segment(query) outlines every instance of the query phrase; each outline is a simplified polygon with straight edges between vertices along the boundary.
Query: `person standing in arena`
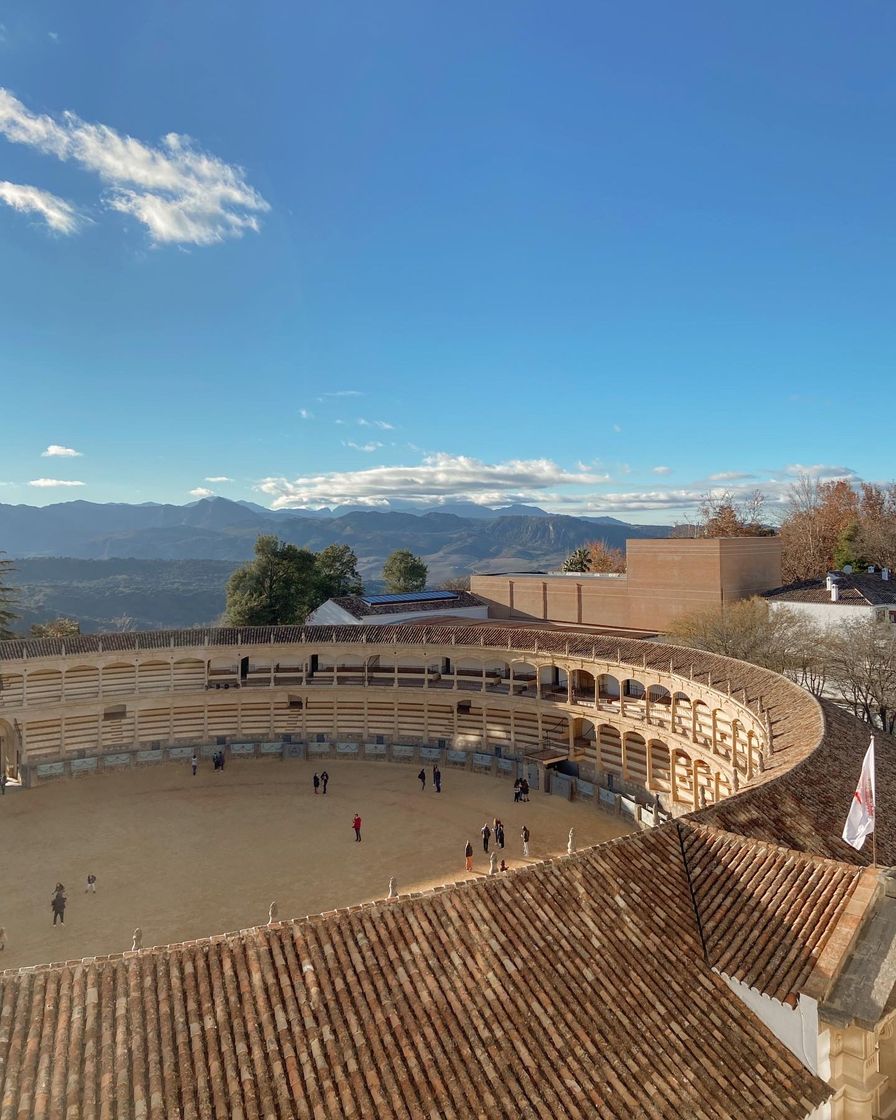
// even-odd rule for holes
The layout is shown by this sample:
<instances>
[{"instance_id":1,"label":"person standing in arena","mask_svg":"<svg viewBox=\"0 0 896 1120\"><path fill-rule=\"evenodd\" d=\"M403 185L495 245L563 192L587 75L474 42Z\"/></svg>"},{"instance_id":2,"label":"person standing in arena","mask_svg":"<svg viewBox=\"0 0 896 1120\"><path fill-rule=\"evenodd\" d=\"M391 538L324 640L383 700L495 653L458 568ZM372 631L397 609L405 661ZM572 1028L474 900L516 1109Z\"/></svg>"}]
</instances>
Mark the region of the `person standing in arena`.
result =
<instances>
[{"instance_id":1,"label":"person standing in arena","mask_svg":"<svg viewBox=\"0 0 896 1120\"><path fill-rule=\"evenodd\" d=\"M356 842L361 842L361 831L362 819L359 813L356 811L352 824L355 834L355 838Z\"/></svg>"},{"instance_id":2,"label":"person standing in arena","mask_svg":"<svg viewBox=\"0 0 896 1120\"><path fill-rule=\"evenodd\" d=\"M473 871L473 848L472 844L468 839L465 849L465 869L468 873Z\"/></svg>"}]
</instances>

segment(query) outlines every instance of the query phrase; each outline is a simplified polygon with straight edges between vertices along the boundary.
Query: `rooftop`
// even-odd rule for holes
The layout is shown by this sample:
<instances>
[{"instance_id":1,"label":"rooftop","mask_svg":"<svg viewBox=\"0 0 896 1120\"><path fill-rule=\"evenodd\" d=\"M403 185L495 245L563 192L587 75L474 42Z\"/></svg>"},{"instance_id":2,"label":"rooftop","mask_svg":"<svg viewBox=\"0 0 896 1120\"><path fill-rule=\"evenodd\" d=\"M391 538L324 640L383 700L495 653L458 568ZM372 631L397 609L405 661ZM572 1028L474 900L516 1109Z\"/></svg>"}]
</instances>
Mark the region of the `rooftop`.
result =
<instances>
[{"instance_id":1,"label":"rooftop","mask_svg":"<svg viewBox=\"0 0 896 1120\"><path fill-rule=\"evenodd\" d=\"M393 614L427 612L445 613L457 609L486 606L484 600L466 591L441 591L425 592L405 593L397 595L345 596L335 598L331 601L358 619L367 617Z\"/></svg>"},{"instance_id":2,"label":"rooftop","mask_svg":"<svg viewBox=\"0 0 896 1120\"><path fill-rule=\"evenodd\" d=\"M833 601L825 578L795 582L766 592L763 597L780 602L829 604L833 606L861 606L896 605L896 580L883 578L880 570L874 573L838 571L832 574L839 590L839 599Z\"/></svg>"}]
</instances>

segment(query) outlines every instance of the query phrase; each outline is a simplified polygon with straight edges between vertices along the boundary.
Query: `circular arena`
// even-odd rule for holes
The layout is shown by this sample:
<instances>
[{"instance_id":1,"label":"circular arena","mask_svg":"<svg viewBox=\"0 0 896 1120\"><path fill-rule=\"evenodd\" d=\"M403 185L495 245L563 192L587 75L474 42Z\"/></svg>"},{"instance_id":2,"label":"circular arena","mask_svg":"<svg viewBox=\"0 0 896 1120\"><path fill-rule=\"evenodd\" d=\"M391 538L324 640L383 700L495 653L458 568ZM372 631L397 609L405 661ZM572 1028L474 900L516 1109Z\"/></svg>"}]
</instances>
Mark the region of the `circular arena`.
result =
<instances>
[{"instance_id":1,"label":"circular arena","mask_svg":"<svg viewBox=\"0 0 896 1120\"><path fill-rule=\"evenodd\" d=\"M0 1120L10 1117L517 1117L883 1117L896 1115L896 998L891 977L896 931L893 836L882 812L876 833L878 866L839 839L868 740L868 727L775 674L712 654L567 630L438 625L225 629L109 635L0 643L0 763L14 784L0 803L5 885L3 914L25 915L39 896L42 923L10 938L0 984ZM62 940L50 924L48 875L62 877L83 921ZM499 815L508 827L508 874L491 875L477 828ZM878 802L896 804L891 738L879 735ZM420 790L416 773L442 769L443 794ZM350 842L354 812L366 818L362 860ZM146 948L122 953L136 925L147 928ZM311 774L329 771L328 800L313 794ZM477 848L473 875L462 873L465 840ZM531 802L513 803L516 778L529 782ZM98 874L99 895L80 898L88 871ZM521 823L533 830L530 858L521 857ZM50 953L61 943L74 949L64 963ZM284 921L265 921L274 897ZM385 897L394 874L399 897Z\"/></svg>"}]
</instances>

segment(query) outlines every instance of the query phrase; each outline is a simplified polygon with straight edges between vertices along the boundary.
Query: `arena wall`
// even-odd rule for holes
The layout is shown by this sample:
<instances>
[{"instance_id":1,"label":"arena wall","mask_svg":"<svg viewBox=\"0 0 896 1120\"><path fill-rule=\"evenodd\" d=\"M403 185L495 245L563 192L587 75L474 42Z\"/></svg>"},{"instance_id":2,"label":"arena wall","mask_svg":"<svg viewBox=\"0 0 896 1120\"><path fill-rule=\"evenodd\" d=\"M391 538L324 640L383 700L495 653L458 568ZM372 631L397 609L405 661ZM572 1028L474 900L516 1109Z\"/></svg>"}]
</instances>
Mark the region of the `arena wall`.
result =
<instances>
[{"instance_id":1,"label":"arena wall","mask_svg":"<svg viewBox=\"0 0 896 1120\"><path fill-rule=\"evenodd\" d=\"M8 774L27 784L58 777L226 748L232 754L367 757L401 757L401 747L425 748L448 761L504 760L503 772L518 772L506 760L537 767L560 761L573 791L596 796L598 786L643 796L675 815L719 802L781 763L772 722L781 687L792 689L791 703L805 704L806 694L774 675L724 659L672 647L642 642L617 642L569 632L456 626L394 626L187 632L85 637L63 642L5 642L0 649L0 749ZM750 687L736 685L746 669Z\"/></svg>"}]
</instances>

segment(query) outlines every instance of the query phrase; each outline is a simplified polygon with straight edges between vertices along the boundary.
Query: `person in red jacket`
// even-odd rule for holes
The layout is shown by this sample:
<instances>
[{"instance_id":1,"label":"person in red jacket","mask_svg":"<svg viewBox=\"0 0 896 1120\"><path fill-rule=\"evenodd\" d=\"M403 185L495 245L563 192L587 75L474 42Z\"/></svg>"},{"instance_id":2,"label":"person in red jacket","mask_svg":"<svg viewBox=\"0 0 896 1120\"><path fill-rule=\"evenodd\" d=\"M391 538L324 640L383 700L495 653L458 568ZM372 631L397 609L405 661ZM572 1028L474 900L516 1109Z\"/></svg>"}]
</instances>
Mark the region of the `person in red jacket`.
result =
<instances>
[{"instance_id":1,"label":"person in red jacket","mask_svg":"<svg viewBox=\"0 0 896 1120\"><path fill-rule=\"evenodd\" d=\"M357 842L361 842L361 830L362 820L360 815L357 811L353 819L352 826L355 832L355 838Z\"/></svg>"}]
</instances>

